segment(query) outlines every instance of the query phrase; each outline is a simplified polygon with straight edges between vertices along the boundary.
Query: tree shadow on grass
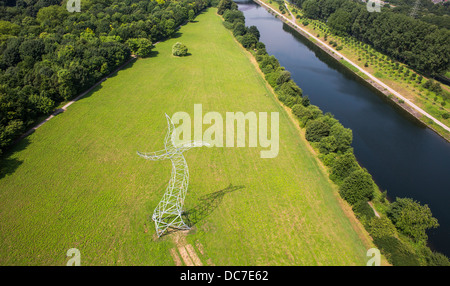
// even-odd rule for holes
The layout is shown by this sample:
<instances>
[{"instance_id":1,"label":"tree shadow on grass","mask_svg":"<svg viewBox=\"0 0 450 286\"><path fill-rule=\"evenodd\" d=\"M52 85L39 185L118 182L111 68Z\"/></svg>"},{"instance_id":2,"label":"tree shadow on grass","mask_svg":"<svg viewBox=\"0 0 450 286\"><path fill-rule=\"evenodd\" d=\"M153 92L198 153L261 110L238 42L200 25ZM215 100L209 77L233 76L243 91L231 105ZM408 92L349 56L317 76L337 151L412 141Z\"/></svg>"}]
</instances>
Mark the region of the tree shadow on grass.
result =
<instances>
[{"instance_id":1,"label":"tree shadow on grass","mask_svg":"<svg viewBox=\"0 0 450 286\"><path fill-rule=\"evenodd\" d=\"M172 39L180 38L182 35L182 33L178 31L174 32L170 37Z\"/></svg>"},{"instance_id":2,"label":"tree shadow on grass","mask_svg":"<svg viewBox=\"0 0 450 286\"><path fill-rule=\"evenodd\" d=\"M132 68L135 63L137 59L138 58L130 58L130 60L129 62L118 67L108 75L105 78L105 80L109 78L115 77L116 76L121 72Z\"/></svg>"},{"instance_id":3,"label":"tree shadow on grass","mask_svg":"<svg viewBox=\"0 0 450 286\"><path fill-rule=\"evenodd\" d=\"M149 55L150 56L145 57L148 58L158 57L156 56L160 53L158 51L152 50Z\"/></svg>"},{"instance_id":4,"label":"tree shadow on grass","mask_svg":"<svg viewBox=\"0 0 450 286\"><path fill-rule=\"evenodd\" d=\"M23 162L24 161L20 160L11 157L16 152L23 150L28 146L30 142L28 138L24 138L19 141L9 150L2 156L0 156L0 179L4 178L5 176L13 174L16 170Z\"/></svg>"}]
</instances>

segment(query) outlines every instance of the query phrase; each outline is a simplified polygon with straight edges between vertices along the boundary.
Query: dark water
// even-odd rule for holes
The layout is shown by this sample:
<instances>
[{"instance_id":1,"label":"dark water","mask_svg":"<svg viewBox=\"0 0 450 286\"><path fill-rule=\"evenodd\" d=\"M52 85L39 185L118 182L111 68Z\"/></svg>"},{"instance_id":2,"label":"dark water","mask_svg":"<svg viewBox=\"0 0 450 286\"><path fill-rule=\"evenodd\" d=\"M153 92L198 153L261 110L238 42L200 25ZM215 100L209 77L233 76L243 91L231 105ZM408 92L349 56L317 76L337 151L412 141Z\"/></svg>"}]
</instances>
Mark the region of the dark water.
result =
<instances>
[{"instance_id":1,"label":"dark water","mask_svg":"<svg viewBox=\"0 0 450 286\"><path fill-rule=\"evenodd\" d=\"M394 106L338 63L286 25L255 3L243 0L237 2L240 10L244 13L247 26L255 25L261 33L260 41L264 43L269 54L274 55L285 68L292 73L292 77L310 99L312 104L319 106L325 112L331 112L344 126L353 129L353 142L354 152L360 164L369 171L380 188L388 191L388 196L391 200L397 197L409 197L429 206L434 216L438 219L440 227L428 232L430 247L450 257L450 248L447 242L450 242L450 189L449 185L450 173L450 144L429 129L425 127L403 111Z\"/></svg>"}]
</instances>

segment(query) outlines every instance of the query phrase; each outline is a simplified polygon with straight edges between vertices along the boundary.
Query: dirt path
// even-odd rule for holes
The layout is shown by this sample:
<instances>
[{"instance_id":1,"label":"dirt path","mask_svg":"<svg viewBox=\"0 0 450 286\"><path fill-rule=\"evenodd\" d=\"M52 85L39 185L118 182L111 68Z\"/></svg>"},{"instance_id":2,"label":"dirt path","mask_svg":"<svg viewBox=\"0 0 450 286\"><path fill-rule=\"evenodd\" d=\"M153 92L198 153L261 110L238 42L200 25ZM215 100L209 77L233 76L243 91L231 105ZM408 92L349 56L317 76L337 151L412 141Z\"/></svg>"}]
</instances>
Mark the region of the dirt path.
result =
<instances>
[{"instance_id":1,"label":"dirt path","mask_svg":"<svg viewBox=\"0 0 450 286\"><path fill-rule=\"evenodd\" d=\"M376 217L380 218L380 216L375 209L372 203L370 202L368 202L368 203L373 210Z\"/></svg>"},{"instance_id":2,"label":"dirt path","mask_svg":"<svg viewBox=\"0 0 450 286\"><path fill-rule=\"evenodd\" d=\"M175 244L176 244L176 248L172 248L170 251L172 257L174 261L176 266L182 266L183 264L187 266L204 266L200 258L205 256L203 247L199 241L196 242L196 246L200 253L200 257L193 245L187 243L186 239L187 231L178 231L172 234L172 238ZM206 263L210 266L214 265L209 258Z\"/></svg>"},{"instance_id":3,"label":"dirt path","mask_svg":"<svg viewBox=\"0 0 450 286\"><path fill-rule=\"evenodd\" d=\"M423 115L427 117L440 126L449 132L450 132L450 128L432 116L396 91L390 87L368 72L363 69L346 57L321 40L310 33L298 25L296 24L295 17L291 20L274 9L265 3L259 0L254 0L254 1L272 11L275 13L282 19L303 32L316 41L321 45L325 47L331 51L336 55L342 59L343 59L359 70L361 72L367 76L374 82L384 88L388 91L393 95L402 100L413 109ZM291 12L285 3L287 9L292 16Z\"/></svg>"},{"instance_id":4,"label":"dirt path","mask_svg":"<svg viewBox=\"0 0 450 286\"><path fill-rule=\"evenodd\" d=\"M290 14L292 18L292 22L295 23L296 21L296 19L292 12L290 10L286 2L285 1L285 6L287 10Z\"/></svg>"}]
</instances>

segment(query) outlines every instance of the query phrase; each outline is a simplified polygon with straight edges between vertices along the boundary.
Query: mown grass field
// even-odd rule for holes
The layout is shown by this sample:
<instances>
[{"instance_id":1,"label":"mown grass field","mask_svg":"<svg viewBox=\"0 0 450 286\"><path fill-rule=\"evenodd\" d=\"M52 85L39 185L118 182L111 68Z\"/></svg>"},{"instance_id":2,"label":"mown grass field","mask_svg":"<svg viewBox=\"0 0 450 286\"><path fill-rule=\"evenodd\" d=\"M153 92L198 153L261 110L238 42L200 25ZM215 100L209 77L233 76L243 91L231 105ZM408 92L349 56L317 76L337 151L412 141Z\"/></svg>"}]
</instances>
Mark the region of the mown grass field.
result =
<instances>
[{"instance_id":1,"label":"mown grass field","mask_svg":"<svg viewBox=\"0 0 450 286\"><path fill-rule=\"evenodd\" d=\"M355 229L359 225L347 217L337 197L336 191L289 116L277 102L248 56L222 24L212 8L197 17L197 22L183 26L176 37L156 45L154 57L138 60L103 83L95 90L22 141L2 160L0 178L0 265L66 265L66 250L76 247L81 251L81 265L176 265L169 251L177 246L171 234L156 240L154 226L150 218L164 191L170 175L170 161L148 161L137 156L136 151L156 151L164 148L163 139L166 132L165 112L170 115L178 111L188 112L193 119L193 104L202 103L203 111L232 112L280 112L280 152L275 159L260 159L260 152L263 148L195 148L185 153L190 172L190 185L185 204L186 210L195 215L195 225L185 238L196 250L205 266L208 261L216 265L361 265L367 262L366 252L368 247ZM178 41L186 44L191 55L183 58L171 56L171 46ZM231 184L243 187L232 192L218 192Z\"/></svg>"}]
</instances>

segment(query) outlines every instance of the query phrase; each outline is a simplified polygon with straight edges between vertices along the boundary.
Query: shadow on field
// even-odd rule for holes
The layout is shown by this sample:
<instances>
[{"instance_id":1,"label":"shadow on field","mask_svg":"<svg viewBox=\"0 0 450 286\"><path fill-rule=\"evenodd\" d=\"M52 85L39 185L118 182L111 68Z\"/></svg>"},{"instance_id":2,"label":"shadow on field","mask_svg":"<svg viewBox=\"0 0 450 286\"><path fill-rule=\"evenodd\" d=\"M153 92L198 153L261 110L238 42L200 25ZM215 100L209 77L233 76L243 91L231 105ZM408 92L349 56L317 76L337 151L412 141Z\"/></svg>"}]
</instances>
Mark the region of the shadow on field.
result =
<instances>
[{"instance_id":1,"label":"shadow on field","mask_svg":"<svg viewBox=\"0 0 450 286\"><path fill-rule=\"evenodd\" d=\"M182 36L182 33L177 31L178 32L174 32L170 37L170 39L174 39L179 38Z\"/></svg>"},{"instance_id":2,"label":"shadow on field","mask_svg":"<svg viewBox=\"0 0 450 286\"><path fill-rule=\"evenodd\" d=\"M233 186L231 183L229 186L221 190L207 194L199 198L200 203L193 207L183 212L182 217L183 221L190 227L194 226L199 222L209 216L221 203L225 195L232 192L245 188L245 186ZM161 236L165 236L182 230L175 228L170 228Z\"/></svg>"},{"instance_id":3,"label":"shadow on field","mask_svg":"<svg viewBox=\"0 0 450 286\"><path fill-rule=\"evenodd\" d=\"M195 225L202 220L210 215L221 203L225 195L232 192L245 188L245 186L233 186L231 183L227 188L211 193L205 195L199 198L200 202L199 204L192 208L187 210L183 213L183 219L187 225L191 227Z\"/></svg>"},{"instance_id":4,"label":"shadow on field","mask_svg":"<svg viewBox=\"0 0 450 286\"><path fill-rule=\"evenodd\" d=\"M23 150L28 146L30 142L28 138L24 138L19 141L9 150L2 156L0 158L0 179L15 172L15 170L24 162L22 161L11 157L16 152Z\"/></svg>"}]
</instances>

